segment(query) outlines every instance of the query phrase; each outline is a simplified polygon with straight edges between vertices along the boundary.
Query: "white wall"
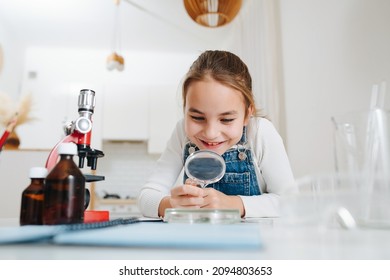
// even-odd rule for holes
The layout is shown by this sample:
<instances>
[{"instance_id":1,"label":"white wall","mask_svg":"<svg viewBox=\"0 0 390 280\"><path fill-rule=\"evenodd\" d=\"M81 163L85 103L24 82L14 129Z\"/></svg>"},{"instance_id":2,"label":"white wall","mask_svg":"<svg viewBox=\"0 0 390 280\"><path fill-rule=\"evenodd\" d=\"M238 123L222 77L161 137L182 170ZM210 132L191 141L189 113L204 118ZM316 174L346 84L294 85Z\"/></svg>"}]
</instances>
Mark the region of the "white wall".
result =
<instances>
[{"instance_id":1,"label":"white wall","mask_svg":"<svg viewBox=\"0 0 390 280\"><path fill-rule=\"evenodd\" d=\"M369 108L370 97L373 84L378 84L384 80L390 85L390 19L389 15L390 7L390 1L386 0L293 0L280 0L285 99L286 100L287 137L286 142L290 159L297 177L307 174L334 171L331 116L340 113L357 110L364 110Z\"/></svg>"}]
</instances>

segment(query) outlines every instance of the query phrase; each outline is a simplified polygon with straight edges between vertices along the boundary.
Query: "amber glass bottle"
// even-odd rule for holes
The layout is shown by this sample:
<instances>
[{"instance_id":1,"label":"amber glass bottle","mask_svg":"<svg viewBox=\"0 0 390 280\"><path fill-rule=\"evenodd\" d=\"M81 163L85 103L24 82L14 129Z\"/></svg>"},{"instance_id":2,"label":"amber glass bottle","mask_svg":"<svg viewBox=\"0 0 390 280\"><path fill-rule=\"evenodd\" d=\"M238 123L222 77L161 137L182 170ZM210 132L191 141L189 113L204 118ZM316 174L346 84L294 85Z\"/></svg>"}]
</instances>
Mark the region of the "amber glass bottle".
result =
<instances>
[{"instance_id":1,"label":"amber glass bottle","mask_svg":"<svg viewBox=\"0 0 390 280\"><path fill-rule=\"evenodd\" d=\"M44 181L47 174L47 169L42 167L34 167L30 169L29 177L31 180L30 184L22 193L21 205L20 218L20 225L43 225L43 212L44 190Z\"/></svg>"},{"instance_id":2,"label":"amber glass bottle","mask_svg":"<svg viewBox=\"0 0 390 280\"><path fill-rule=\"evenodd\" d=\"M77 146L73 143L61 143L58 148L58 153L60 157L59 161L49 173L46 178L45 182L44 201L44 214L43 223L47 225L66 224L83 223L84 219L85 180L84 176L79 168L73 160L74 155L77 155Z\"/></svg>"}]
</instances>

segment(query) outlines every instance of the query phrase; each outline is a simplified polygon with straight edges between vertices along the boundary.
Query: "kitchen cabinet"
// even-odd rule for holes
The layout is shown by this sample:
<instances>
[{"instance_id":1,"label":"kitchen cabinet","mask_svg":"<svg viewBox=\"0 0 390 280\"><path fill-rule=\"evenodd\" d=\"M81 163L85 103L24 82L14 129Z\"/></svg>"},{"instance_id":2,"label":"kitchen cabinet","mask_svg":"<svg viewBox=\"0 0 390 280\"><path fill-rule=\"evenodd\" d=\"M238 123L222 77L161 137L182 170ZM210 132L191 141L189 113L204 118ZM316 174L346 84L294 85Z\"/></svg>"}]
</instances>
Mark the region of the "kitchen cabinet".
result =
<instances>
[{"instance_id":1,"label":"kitchen cabinet","mask_svg":"<svg viewBox=\"0 0 390 280\"><path fill-rule=\"evenodd\" d=\"M174 128L178 120L181 116L182 109L181 94L180 89L175 85L160 85L151 87L150 88L150 119L149 130L148 153L151 154L159 154L163 152Z\"/></svg>"},{"instance_id":2,"label":"kitchen cabinet","mask_svg":"<svg viewBox=\"0 0 390 280\"><path fill-rule=\"evenodd\" d=\"M149 137L149 92L147 86L136 86L128 84L106 84L104 87L102 126L103 130L102 135L103 140L117 140L121 141L125 140L146 141Z\"/></svg>"},{"instance_id":3,"label":"kitchen cabinet","mask_svg":"<svg viewBox=\"0 0 390 280\"><path fill-rule=\"evenodd\" d=\"M23 94L32 94L32 104L30 113L31 121L28 122L16 127L16 131L20 139L20 149L50 149L64 136L62 124L67 113L68 102L67 97L64 91L64 86L56 83L34 81L30 81L24 85ZM75 107L76 111L77 114L77 107Z\"/></svg>"},{"instance_id":4,"label":"kitchen cabinet","mask_svg":"<svg viewBox=\"0 0 390 280\"><path fill-rule=\"evenodd\" d=\"M148 141L148 153L153 154L158 154L162 152L180 115L181 107L176 85L148 85L138 86L122 84L112 84L104 86L103 119L103 140L126 141Z\"/></svg>"}]
</instances>

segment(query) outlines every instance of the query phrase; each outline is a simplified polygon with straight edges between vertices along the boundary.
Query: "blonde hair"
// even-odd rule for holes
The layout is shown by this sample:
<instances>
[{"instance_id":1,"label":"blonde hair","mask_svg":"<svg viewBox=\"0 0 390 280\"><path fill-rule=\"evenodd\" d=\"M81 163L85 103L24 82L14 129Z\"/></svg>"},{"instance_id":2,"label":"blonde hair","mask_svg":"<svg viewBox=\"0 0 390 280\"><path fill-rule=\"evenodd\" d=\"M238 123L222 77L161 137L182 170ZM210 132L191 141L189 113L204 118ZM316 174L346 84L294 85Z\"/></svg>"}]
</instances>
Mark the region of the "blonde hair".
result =
<instances>
[{"instance_id":1,"label":"blonde hair","mask_svg":"<svg viewBox=\"0 0 390 280\"><path fill-rule=\"evenodd\" d=\"M260 113L256 107L254 96L252 90L252 79L247 66L238 56L228 51L214 50L207 50L200 55L192 64L183 81L182 89L183 109L186 105L186 99L188 88L193 81L203 81L209 77L218 82L224 85L232 88L242 93L246 107L246 116L252 107L254 115L260 115Z\"/></svg>"}]
</instances>

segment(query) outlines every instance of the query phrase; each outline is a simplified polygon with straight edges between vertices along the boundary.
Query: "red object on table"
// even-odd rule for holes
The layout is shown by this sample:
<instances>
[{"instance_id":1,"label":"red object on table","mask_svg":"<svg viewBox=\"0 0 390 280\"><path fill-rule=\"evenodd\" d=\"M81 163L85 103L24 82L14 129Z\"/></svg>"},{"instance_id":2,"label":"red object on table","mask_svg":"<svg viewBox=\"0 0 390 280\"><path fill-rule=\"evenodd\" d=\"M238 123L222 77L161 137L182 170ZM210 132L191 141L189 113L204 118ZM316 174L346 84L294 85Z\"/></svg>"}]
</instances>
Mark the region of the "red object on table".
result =
<instances>
[{"instance_id":1,"label":"red object on table","mask_svg":"<svg viewBox=\"0 0 390 280\"><path fill-rule=\"evenodd\" d=\"M101 222L109 221L109 211L102 211L92 210L88 210L84 212L84 223Z\"/></svg>"}]
</instances>

